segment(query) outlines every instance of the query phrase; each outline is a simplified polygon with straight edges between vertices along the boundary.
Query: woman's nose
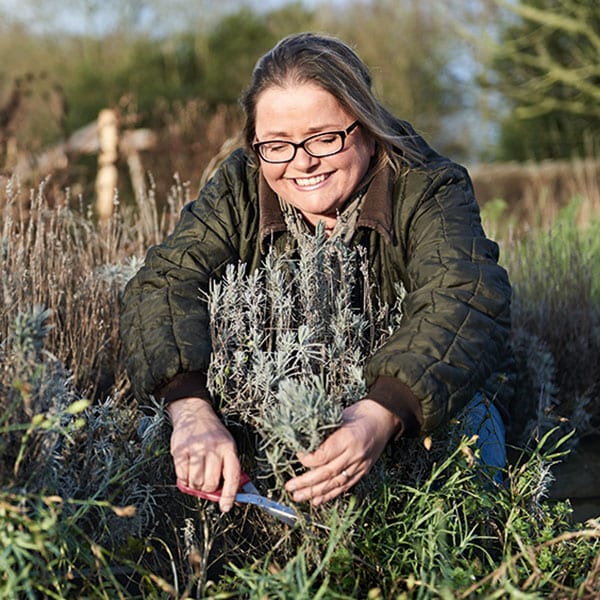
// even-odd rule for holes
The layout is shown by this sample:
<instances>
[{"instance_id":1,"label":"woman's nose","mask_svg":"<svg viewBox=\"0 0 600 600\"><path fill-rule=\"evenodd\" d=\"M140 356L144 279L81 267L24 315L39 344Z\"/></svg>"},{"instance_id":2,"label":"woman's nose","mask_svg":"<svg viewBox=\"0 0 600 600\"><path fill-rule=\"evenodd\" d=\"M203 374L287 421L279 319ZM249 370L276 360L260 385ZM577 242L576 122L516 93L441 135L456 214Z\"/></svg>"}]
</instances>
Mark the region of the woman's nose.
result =
<instances>
[{"instance_id":1,"label":"woman's nose","mask_svg":"<svg viewBox=\"0 0 600 600\"><path fill-rule=\"evenodd\" d=\"M320 159L311 155L303 148L299 147L294 158L291 162L294 166L302 170L306 170L318 163Z\"/></svg>"}]
</instances>

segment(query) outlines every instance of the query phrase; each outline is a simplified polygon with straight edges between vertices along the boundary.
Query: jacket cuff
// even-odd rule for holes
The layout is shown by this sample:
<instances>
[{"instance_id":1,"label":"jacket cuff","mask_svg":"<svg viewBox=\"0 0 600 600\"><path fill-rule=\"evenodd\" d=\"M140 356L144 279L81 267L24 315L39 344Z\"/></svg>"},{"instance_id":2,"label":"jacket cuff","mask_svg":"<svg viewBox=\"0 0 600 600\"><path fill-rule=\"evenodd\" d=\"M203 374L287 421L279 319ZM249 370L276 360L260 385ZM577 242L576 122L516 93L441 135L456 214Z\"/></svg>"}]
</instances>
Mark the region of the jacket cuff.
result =
<instances>
[{"instance_id":1,"label":"jacket cuff","mask_svg":"<svg viewBox=\"0 0 600 600\"><path fill-rule=\"evenodd\" d=\"M210 395L206 385L206 374L199 372L190 372L186 373L181 373L177 375L166 384L155 389L155 397L164 399L168 403L184 398L191 397L198 397L210 402Z\"/></svg>"},{"instance_id":2,"label":"jacket cuff","mask_svg":"<svg viewBox=\"0 0 600 600\"><path fill-rule=\"evenodd\" d=\"M395 437L395 440L401 436L410 437L418 436L423 422L423 416L420 402L415 396L409 387L396 378L388 376L380 376L376 380L367 393L366 397L377 402L393 413L400 419L401 425Z\"/></svg>"}]
</instances>

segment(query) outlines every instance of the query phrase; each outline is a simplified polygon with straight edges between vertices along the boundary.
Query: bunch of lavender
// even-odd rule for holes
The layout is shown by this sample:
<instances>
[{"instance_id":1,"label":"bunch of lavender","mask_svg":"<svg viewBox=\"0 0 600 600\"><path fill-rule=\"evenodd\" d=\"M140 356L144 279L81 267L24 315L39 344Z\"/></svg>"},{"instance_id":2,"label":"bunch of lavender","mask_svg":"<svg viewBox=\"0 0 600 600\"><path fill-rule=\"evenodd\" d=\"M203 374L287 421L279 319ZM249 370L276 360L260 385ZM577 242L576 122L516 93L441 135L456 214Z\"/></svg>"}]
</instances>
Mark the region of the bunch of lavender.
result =
<instances>
[{"instance_id":1,"label":"bunch of lavender","mask_svg":"<svg viewBox=\"0 0 600 600\"><path fill-rule=\"evenodd\" d=\"M363 372L366 360L381 344L401 319L400 302L392 309L374 300L366 256L363 248L351 249L338 239L327 239L323 225L318 225L314 234L295 229L295 247L282 251L270 250L262 268L248 274L245 264L229 265L222 280L211 282L208 297L213 352L208 373L208 386L226 422L252 426L258 434L272 473L280 474L289 466L295 453L314 451L332 430L341 425L343 409L364 396L366 388Z\"/></svg>"}]
</instances>

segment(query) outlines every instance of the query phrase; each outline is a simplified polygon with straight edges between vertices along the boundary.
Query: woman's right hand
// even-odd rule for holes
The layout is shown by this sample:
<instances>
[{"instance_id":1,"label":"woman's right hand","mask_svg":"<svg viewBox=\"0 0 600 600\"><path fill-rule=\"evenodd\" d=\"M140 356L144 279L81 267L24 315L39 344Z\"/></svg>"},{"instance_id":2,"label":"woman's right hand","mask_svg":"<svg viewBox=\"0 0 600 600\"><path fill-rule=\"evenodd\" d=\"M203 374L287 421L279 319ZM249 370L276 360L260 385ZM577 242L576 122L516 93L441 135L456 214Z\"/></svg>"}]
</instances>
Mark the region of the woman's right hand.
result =
<instances>
[{"instance_id":1,"label":"woman's right hand","mask_svg":"<svg viewBox=\"0 0 600 600\"><path fill-rule=\"evenodd\" d=\"M232 436L215 413L208 401L197 397L188 397L171 402L167 408L173 425L170 448L174 463L177 481L184 485L205 492L214 492L222 485L222 492L219 504L221 511L228 512L232 507L238 490L241 470L235 443Z\"/></svg>"}]
</instances>

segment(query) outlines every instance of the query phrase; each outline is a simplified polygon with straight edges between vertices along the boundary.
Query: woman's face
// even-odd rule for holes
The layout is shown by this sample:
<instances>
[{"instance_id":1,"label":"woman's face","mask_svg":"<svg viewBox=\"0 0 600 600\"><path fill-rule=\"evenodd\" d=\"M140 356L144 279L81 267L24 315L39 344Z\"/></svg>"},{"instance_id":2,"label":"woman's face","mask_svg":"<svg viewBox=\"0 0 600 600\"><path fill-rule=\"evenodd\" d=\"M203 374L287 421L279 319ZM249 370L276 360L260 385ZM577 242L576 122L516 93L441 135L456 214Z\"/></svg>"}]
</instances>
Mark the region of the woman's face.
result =
<instances>
[{"instance_id":1,"label":"woman's face","mask_svg":"<svg viewBox=\"0 0 600 600\"><path fill-rule=\"evenodd\" d=\"M368 170L375 144L358 125L346 137L343 150L337 154L319 158L311 156L302 148L298 148L292 162L273 164L261 160L261 169L268 184L283 200L300 210L312 225L323 219L327 230L331 230L335 224L337 211L341 209ZM315 84L302 83L281 87L269 87L259 95L256 106L256 142L283 140L298 143L315 134L346 130L356 119L344 110L333 95Z\"/></svg>"}]
</instances>

